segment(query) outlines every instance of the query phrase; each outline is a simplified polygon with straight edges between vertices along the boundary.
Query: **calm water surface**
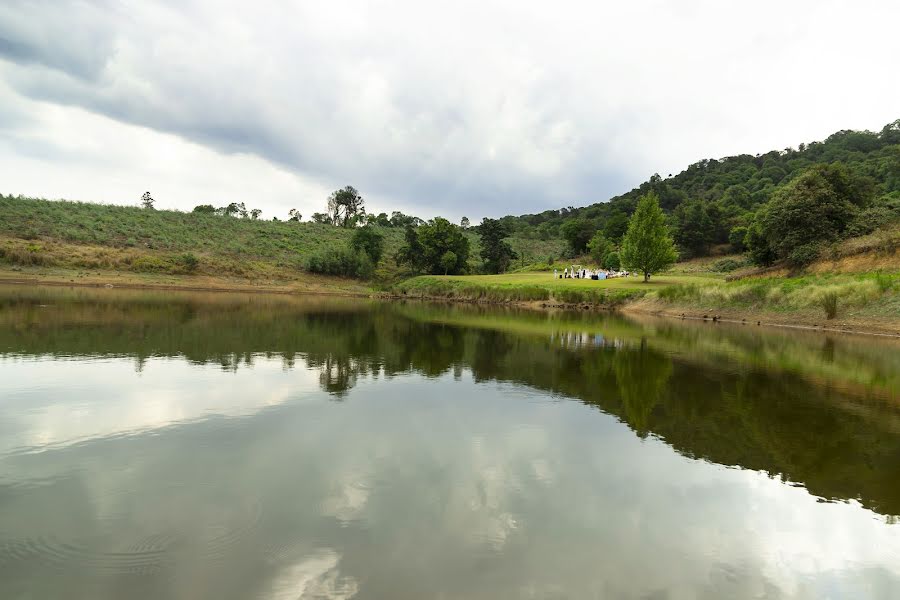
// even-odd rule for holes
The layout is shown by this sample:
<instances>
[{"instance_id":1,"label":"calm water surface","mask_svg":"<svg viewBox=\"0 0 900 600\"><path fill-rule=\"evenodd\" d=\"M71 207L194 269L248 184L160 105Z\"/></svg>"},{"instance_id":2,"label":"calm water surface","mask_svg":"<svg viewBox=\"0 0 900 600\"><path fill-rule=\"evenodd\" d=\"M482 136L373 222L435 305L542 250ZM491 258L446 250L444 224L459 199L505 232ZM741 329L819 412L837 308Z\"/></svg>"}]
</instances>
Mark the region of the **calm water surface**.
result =
<instances>
[{"instance_id":1,"label":"calm water surface","mask_svg":"<svg viewBox=\"0 0 900 600\"><path fill-rule=\"evenodd\" d=\"M0 288L0 598L6 599L591 598L900 598L900 342L889 340L605 316L309 298L92 290Z\"/></svg>"}]
</instances>

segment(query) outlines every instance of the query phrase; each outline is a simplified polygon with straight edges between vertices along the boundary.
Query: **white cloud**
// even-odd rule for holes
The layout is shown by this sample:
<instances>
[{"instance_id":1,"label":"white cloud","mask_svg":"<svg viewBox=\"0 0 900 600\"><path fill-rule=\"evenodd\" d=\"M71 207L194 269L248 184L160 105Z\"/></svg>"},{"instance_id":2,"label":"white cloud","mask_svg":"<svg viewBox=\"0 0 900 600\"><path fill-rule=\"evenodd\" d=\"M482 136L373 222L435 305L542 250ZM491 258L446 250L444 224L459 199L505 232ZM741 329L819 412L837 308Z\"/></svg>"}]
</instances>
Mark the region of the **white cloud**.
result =
<instances>
[{"instance_id":1,"label":"white cloud","mask_svg":"<svg viewBox=\"0 0 900 600\"><path fill-rule=\"evenodd\" d=\"M781 148L818 139L842 128L877 128L897 118L900 85L892 74L900 40L883 28L900 17L900 5L870 1L720 3L707 0L674 3L655 0L626 3L467 1L438 5L404 0L376 2L353 1L327 4L280 2L262 9L235 2L145 3L11 3L0 9L0 73L11 88L0 97L0 109L23 113L18 130L0 122L4 192L134 201L152 180L161 200L188 210L198 197L241 199L279 214L296 205L304 213L321 208L326 191L350 183L360 188L377 211L399 208L425 216L495 215L599 201L626 190L654 172L674 173L700 158ZM61 156L50 149L89 150L96 131L131 140L114 175L104 158ZM21 147L39 131L46 148L36 156L23 155ZM60 109L56 122L48 113L52 105L81 107ZM106 158L122 148L112 143Z\"/></svg>"}]
</instances>

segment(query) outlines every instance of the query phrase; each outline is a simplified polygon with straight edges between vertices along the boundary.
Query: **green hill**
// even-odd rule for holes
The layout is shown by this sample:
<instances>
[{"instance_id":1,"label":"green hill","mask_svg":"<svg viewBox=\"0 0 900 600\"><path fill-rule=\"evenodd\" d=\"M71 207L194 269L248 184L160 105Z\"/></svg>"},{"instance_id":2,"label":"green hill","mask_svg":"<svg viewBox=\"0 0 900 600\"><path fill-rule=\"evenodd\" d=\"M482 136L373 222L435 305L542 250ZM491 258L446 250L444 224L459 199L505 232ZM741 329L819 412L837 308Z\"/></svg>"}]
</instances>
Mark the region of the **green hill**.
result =
<instances>
[{"instance_id":1,"label":"green hill","mask_svg":"<svg viewBox=\"0 0 900 600\"><path fill-rule=\"evenodd\" d=\"M885 224L900 219L900 119L885 126L880 132L843 130L829 136L826 140L752 156L747 154L717 159L705 159L691 165L680 173L663 178L657 173L633 190L600 203L578 208L569 207L528 215L503 217L503 221L517 237L547 239L567 237L574 253L582 252L586 241L599 229L615 244L620 240L639 197L649 192L657 193L662 208L668 213L674 236L683 257L709 255L717 246L729 244L742 251L742 236L732 233L735 228L751 226L760 209L768 204L780 190L814 167L841 163L863 194L866 214L860 216L849 233L853 235L864 235Z\"/></svg>"},{"instance_id":2,"label":"green hill","mask_svg":"<svg viewBox=\"0 0 900 600\"><path fill-rule=\"evenodd\" d=\"M203 213L145 209L136 207L38 199L0 195L0 261L21 268L52 267L81 270L103 270L180 275L192 274L253 279L290 280L303 273L311 254L346 247L353 230L320 223L285 221L267 221ZM402 243L403 228L375 226L385 239L384 257L376 268L376 280L390 281L404 275L391 258ZM509 241L522 256L521 261L546 260L548 255L559 255L565 245L559 240L514 239ZM472 248L471 269L477 269L478 236L473 232L467 232Z\"/></svg>"}]
</instances>

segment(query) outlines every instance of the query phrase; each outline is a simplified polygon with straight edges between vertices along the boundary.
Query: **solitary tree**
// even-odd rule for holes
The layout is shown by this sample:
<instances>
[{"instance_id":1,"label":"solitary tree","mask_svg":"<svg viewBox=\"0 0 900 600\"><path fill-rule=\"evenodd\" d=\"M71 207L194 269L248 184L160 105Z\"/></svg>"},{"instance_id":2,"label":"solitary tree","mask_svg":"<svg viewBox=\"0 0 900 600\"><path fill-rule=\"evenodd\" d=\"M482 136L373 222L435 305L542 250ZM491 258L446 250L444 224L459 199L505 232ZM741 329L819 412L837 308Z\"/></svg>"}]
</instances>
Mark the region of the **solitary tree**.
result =
<instances>
[{"instance_id":1,"label":"solitary tree","mask_svg":"<svg viewBox=\"0 0 900 600\"><path fill-rule=\"evenodd\" d=\"M660 207L658 198L654 192L650 192L639 199L636 209L629 222L628 227L622 242L620 256L622 264L628 269L643 273L645 283L649 280L651 274L661 271L672 265L677 259L677 253L666 225L665 216Z\"/></svg>"},{"instance_id":2,"label":"solitary tree","mask_svg":"<svg viewBox=\"0 0 900 600\"><path fill-rule=\"evenodd\" d=\"M145 209L154 209L154 205L155 201L151 196L150 192L148 191L142 195L141 200L142 207Z\"/></svg>"},{"instance_id":3,"label":"solitary tree","mask_svg":"<svg viewBox=\"0 0 900 600\"><path fill-rule=\"evenodd\" d=\"M463 216L460 223L460 227L464 230L469 228L470 226L470 221L467 216Z\"/></svg>"},{"instance_id":4,"label":"solitary tree","mask_svg":"<svg viewBox=\"0 0 900 600\"><path fill-rule=\"evenodd\" d=\"M252 220L257 220L261 214L261 209L256 208L249 211L250 216Z\"/></svg>"},{"instance_id":5,"label":"solitary tree","mask_svg":"<svg viewBox=\"0 0 900 600\"><path fill-rule=\"evenodd\" d=\"M289 216L288 221L294 221L298 222L300 221L302 217L301 213L294 208L293 208L289 210Z\"/></svg>"},{"instance_id":6,"label":"solitary tree","mask_svg":"<svg viewBox=\"0 0 900 600\"><path fill-rule=\"evenodd\" d=\"M207 204L195 206L192 212L202 214L216 214L216 209L213 205Z\"/></svg>"},{"instance_id":7,"label":"solitary tree","mask_svg":"<svg viewBox=\"0 0 900 600\"><path fill-rule=\"evenodd\" d=\"M313 222L321 224L330 224L331 222L329 215L322 213L316 213L312 214L311 218Z\"/></svg>"},{"instance_id":8,"label":"solitary tree","mask_svg":"<svg viewBox=\"0 0 900 600\"><path fill-rule=\"evenodd\" d=\"M225 206L218 209L217 212L224 216L240 216L246 218L247 214L246 208L243 202L239 203L232 202Z\"/></svg>"},{"instance_id":9,"label":"solitary tree","mask_svg":"<svg viewBox=\"0 0 900 600\"><path fill-rule=\"evenodd\" d=\"M332 193L328 198L327 209L328 215L332 223L337 226L348 227L355 226L360 215L365 213L364 206L364 200L357 190L351 186L347 186Z\"/></svg>"},{"instance_id":10,"label":"solitary tree","mask_svg":"<svg viewBox=\"0 0 900 600\"><path fill-rule=\"evenodd\" d=\"M501 221L494 219L484 218L478 230L481 240L481 248L480 255L483 261L485 270L491 273L501 273L507 270L512 260L516 259L517 255L510 245L504 239L507 234L506 229Z\"/></svg>"}]
</instances>

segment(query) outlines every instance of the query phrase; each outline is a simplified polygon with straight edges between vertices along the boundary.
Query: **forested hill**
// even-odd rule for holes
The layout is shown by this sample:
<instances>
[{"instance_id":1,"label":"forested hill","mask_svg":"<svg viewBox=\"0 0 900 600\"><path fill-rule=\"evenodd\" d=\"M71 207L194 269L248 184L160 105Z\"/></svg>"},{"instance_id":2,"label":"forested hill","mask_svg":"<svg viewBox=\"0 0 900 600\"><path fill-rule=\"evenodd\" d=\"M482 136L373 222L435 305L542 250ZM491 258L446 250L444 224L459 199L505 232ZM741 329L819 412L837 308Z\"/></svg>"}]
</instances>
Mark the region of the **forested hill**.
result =
<instances>
[{"instance_id":1,"label":"forested hill","mask_svg":"<svg viewBox=\"0 0 900 600\"><path fill-rule=\"evenodd\" d=\"M879 132L843 130L829 136L825 141L799 145L797 149L776 150L754 156L746 154L718 159L705 159L691 165L679 174L663 178L656 174L633 190L609 200L584 207L544 211L538 214L505 217L501 220L517 235L548 239L566 237L575 251L582 250L598 228L615 244L620 240L639 197L651 191L658 195L662 207L669 215L673 234L683 256L707 254L715 245L729 243L729 234L737 227L750 226L758 209L770 201L777 190L815 166L842 162L856 186L861 186L884 215L900 210L900 119L887 125ZM730 240L740 246L735 233Z\"/></svg>"}]
</instances>

